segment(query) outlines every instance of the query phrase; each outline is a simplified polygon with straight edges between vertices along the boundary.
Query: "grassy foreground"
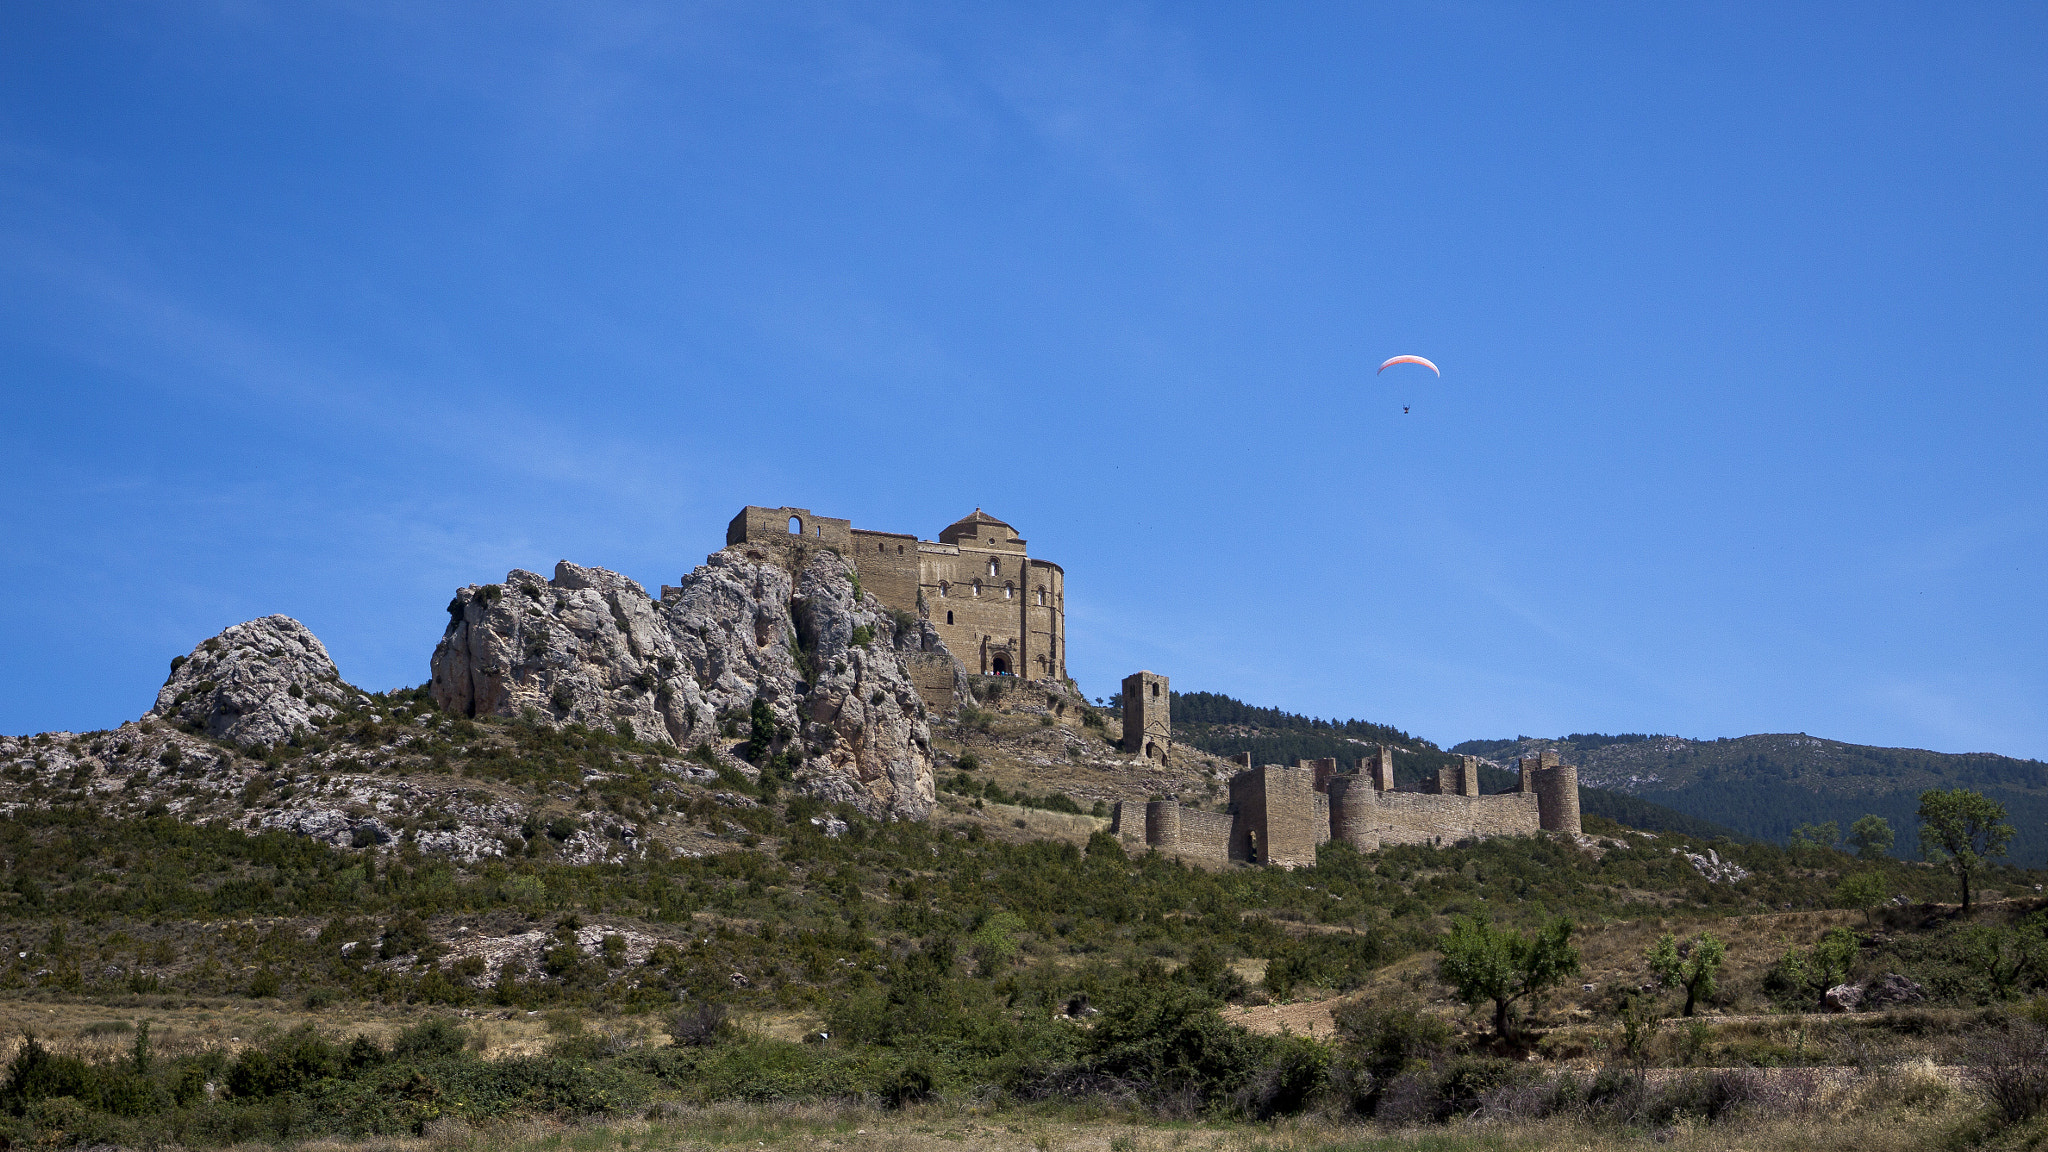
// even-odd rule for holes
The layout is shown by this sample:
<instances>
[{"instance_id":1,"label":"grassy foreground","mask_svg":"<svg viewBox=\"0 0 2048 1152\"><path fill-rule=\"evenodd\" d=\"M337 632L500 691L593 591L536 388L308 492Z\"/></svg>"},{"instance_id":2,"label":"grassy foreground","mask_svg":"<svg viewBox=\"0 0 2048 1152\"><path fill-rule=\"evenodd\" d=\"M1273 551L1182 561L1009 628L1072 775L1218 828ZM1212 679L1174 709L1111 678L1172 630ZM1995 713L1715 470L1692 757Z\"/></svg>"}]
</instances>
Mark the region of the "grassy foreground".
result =
<instances>
[{"instance_id":1,"label":"grassy foreground","mask_svg":"<svg viewBox=\"0 0 2048 1152\"><path fill-rule=\"evenodd\" d=\"M1976 1121L1978 1104L1964 1093L1934 1090L1889 1076L1875 1076L1848 1088L1798 1116L1763 1117L1708 1125L1683 1119L1662 1126L1619 1127L1560 1118L1532 1122L1472 1120L1441 1126L1393 1128L1307 1117L1262 1125L1209 1122L1169 1124L1054 1105L1003 1110L936 1103L893 1112L827 1104L717 1105L702 1109L676 1109L646 1120L569 1127L538 1121L476 1127L449 1121L436 1125L424 1136L359 1143L324 1141L299 1146L309 1152L654 1152L723 1148L824 1148L902 1152L965 1148L1045 1152L1196 1152L1332 1152L1376 1149L1445 1152L1467 1149L1503 1150L1714 1149L1885 1152L1961 1146L2034 1147L2040 1132L2013 1128L1994 1135Z\"/></svg>"}]
</instances>

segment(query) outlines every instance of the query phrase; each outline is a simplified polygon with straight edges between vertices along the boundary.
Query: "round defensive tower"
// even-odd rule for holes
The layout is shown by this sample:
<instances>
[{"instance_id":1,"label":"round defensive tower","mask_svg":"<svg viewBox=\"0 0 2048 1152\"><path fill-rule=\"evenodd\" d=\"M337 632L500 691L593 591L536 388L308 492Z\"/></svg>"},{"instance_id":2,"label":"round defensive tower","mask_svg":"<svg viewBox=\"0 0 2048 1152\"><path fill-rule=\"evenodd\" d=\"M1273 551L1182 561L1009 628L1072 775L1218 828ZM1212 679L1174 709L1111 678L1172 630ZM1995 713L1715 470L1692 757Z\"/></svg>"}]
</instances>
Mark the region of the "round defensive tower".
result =
<instances>
[{"instance_id":1,"label":"round defensive tower","mask_svg":"<svg viewBox=\"0 0 2048 1152\"><path fill-rule=\"evenodd\" d=\"M1332 839L1348 843L1361 852L1377 851L1379 845L1375 828L1377 811L1376 796L1370 779L1361 775L1332 777L1328 784Z\"/></svg>"},{"instance_id":2,"label":"round defensive tower","mask_svg":"<svg viewBox=\"0 0 2048 1152\"><path fill-rule=\"evenodd\" d=\"M1575 765L1560 764L1533 772L1533 783L1539 806L1539 825L1544 830L1578 834L1582 831L1578 784Z\"/></svg>"},{"instance_id":3,"label":"round defensive tower","mask_svg":"<svg viewBox=\"0 0 2048 1152\"><path fill-rule=\"evenodd\" d=\"M1180 832L1180 813L1177 800L1155 800L1147 802L1145 812L1145 841L1148 845L1158 847L1175 847L1178 843Z\"/></svg>"}]
</instances>

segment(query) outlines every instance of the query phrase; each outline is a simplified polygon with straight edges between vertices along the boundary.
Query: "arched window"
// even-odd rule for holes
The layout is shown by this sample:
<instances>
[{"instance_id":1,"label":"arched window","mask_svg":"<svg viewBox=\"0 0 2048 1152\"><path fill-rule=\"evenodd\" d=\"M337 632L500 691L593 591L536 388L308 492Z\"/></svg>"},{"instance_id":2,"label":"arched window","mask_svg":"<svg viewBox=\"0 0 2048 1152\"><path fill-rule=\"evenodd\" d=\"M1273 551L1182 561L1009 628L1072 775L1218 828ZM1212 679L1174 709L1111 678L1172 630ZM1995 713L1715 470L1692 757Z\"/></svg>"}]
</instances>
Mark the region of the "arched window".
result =
<instances>
[{"instance_id":1,"label":"arched window","mask_svg":"<svg viewBox=\"0 0 2048 1152\"><path fill-rule=\"evenodd\" d=\"M899 544L897 547L897 553L900 555L904 553L904 546Z\"/></svg>"},{"instance_id":2,"label":"arched window","mask_svg":"<svg viewBox=\"0 0 2048 1152\"><path fill-rule=\"evenodd\" d=\"M1012 583L1006 582L1003 589L1003 594L1005 599L1009 599L1013 598L1014 590Z\"/></svg>"},{"instance_id":3,"label":"arched window","mask_svg":"<svg viewBox=\"0 0 2048 1152\"><path fill-rule=\"evenodd\" d=\"M1037 605L1043 606L1047 603L1046 594L1046 590L1042 586L1037 589Z\"/></svg>"},{"instance_id":4,"label":"arched window","mask_svg":"<svg viewBox=\"0 0 2048 1152\"><path fill-rule=\"evenodd\" d=\"M946 614L946 622L949 626L954 624L954 616L953 612L949 610Z\"/></svg>"},{"instance_id":5,"label":"arched window","mask_svg":"<svg viewBox=\"0 0 2048 1152\"><path fill-rule=\"evenodd\" d=\"M949 592L949 583L943 580L939 582L938 588L940 597L944 598L948 596Z\"/></svg>"},{"instance_id":6,"label":"arched window","mask_svg":"<svg viewBox=\"0 0 2048 1152\"><path fill-rule=\"evenodd\" d=\"M1000 574L999 560L992 558L989 562L989 570L988 574L992 577Z\"/></svg>"},{"instance_id":7,"label":"arched window","mask_svg":"<svg viewBox=\"0 0 2048 1152\"><path fill-rule=\"evenodd\" d=\"M981 594L982 586L981 581L978 579L973 582L972 590L973 596L978 598Z\"/></svg>"},{"instance_id":8,"label":"arched window","mask_svg":"<svg viewBox=\"0 0 2048 1152\"><path fill-rule=\"evenodd\" d=\"M1159 695L1159 686L1156 682L1150 685L1151 695L1156 699Z\"/></svg>"},{"instance_id":9,"label":"arched window","mask_svg":"<svg viewBox=\"0 0 2048 1152\"><path fill-rule=\"evenodd\" d=\"M792 534L803 535L803 530L802 520L799 517L791 516L788 522L788 532Z\"/></svg>"}]
</instances>

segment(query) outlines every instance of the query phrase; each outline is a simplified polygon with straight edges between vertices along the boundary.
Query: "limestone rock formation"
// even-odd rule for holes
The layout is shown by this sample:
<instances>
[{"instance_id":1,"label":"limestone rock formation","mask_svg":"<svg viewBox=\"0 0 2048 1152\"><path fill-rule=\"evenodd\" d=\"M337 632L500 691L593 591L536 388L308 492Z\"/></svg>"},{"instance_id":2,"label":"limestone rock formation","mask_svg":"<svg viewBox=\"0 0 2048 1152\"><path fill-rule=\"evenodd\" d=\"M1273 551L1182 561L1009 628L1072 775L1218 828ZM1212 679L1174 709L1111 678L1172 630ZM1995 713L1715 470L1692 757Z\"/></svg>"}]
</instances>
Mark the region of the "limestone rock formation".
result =
<instances>
[{"instance_id":1,"label":"limestone rock formation","mask_svg":"<svg viewBox=\"0 0 2048 1152\"><path fill-rule=\"evenodd\" d=\"M929 728L906 660L937 655L955 665L956 684L965 679L928 622L894 617L873 595L859 592L853 566L829 549L798 557L795 574L776 561L728 547L652 600L638 584L616 573L561 562L552 581L516 570L501 584L461 588L450 605L451 622L432 659L431 695L441 707L461 715L529 716L545 722L629 728L637 738L691 748L742 725L756 698L766 703L784 732L771 751L795 762L794 784L824 799L853 803L869 814L922 820L935 799Z\"/></svg>"},{"instance_id":2,"label":"limestone rock formation","mask_svg":"<svg viewBox=\"0 0 2048 1152\"><path fill-rule=\"evenodd\" d=\"M557 564L553 581L523 570L510 571L503 583L462 588L449 605L450 623L432 657L430 692L440 707L461 715L533 716L559 722L574 720L611 729L624 723L638 739L687 744L710 733L710 719L694 679L681 673L681 661L669 629L646 592L636 582L607 570L581 567L565 561Z\"/></svg>"},{"instance_id":3,"label":"limestone rock formation","mask_svg":"<svg viewBox=\"0 0 2048 1152\"><path fill-rule=\"evenodd\" d=\"M173 662L173 670L148 715L175 722L201 725L207 735L245 745L273 746L288 742L295 733L308 733L317 721L333 716L353 690L343 683L331 658L318 638L300 622L281 614L232 626L194 648L190 655Z\"/></svg>"}]
</instances>

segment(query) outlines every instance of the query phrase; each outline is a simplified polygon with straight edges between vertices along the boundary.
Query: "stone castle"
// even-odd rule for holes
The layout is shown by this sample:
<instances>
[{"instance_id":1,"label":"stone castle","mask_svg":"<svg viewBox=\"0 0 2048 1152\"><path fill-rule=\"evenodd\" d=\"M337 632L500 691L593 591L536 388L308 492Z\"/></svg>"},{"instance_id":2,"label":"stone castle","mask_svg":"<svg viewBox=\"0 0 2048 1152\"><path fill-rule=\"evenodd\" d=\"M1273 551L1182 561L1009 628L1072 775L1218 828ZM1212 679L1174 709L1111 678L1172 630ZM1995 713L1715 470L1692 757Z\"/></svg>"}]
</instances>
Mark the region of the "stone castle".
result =
<instances>
[{"instance_id":1,"label":"stone castle","mask_svg":"<svg viewBox=\"0 0 2048 1152\"><path fill-rule=\"evenodd\" d=\"M1396 787L1392 747L1373 745L1354 773L1342 774L1335 758L1301 761L1295 766L1252 766L1249 753L1239 758L1242 769L1229 780L1227 809L1218 813L1185 807L1172 798L1146 802L1141 830L1128 818L1132 804L1116 806L1111 830L1121 837L1200 864L1313 865L1318 845L1335 840L1368 852L1392 844L1453 844L1463 840L1551 831L1576 835L1582 832L1576 766L1560 763L1554 750L1520 760L1517 787L1504 793L1480 794L1478 758L1467 756L1417 784ZM1142 671L1123 681L1124 751L1164 761L1171 742L1169 679Z\"/></svg>"},{"instance_id":2,"label":"stone castle","mask_svg":"<svg viewBox=\"0 0 2048 1152\"><path fill-rule=\"evenodd\" d=\"M1343 841L1364 852L1396 844L1453 844L1463 840L1547 832L1581 833L1576 766L1557 763L1555 752L1521 759L1518 787L1502 794L1480 795L1475 757L1439 770L1438 777L1405 787L1393 787L1392 749L1380 745L1354 774L1337 774L1334 757L1293 766L1267 765L1238 772L1229 782L1227 811L1213 812L1184 808L1173 799L1145 803L1142 842L1165 853L1204 863L1270 864L1289 867L1313 865L1319 844ZM1112 831L1133 840L1140 833L1126 818L1127 805L1119 805Z\"/></svg>"},{"instance_id":3,"label":"stone castle","mask_svg":"<svg viewBox=\"0 0 2048 1152\"><path fill-rule=\"evenodd\" d=\"M727 546L746 544L782 549L811 546L829 548L852 560L862 586L890 609L928 617L948 649L972 674L1067 680L1063 568L1051 561L1032 557L1014 528L978 509L942 530L937 541L920 540L915 535L854 528L849 520L814 515L809 509L747 506L728 524Z\"/></svg>"},{"instance_id":4,"label":"stone castle","mask_svg":"<svg viewBox=\"0 0 2048 1152\"><path fill-rule=\"evenodd\" d=\"M1228 810L1212 813L1164 799L1145 803L1142 829L1126 817L1130 802L1117 804L1111 830L1127 839L1200 864L1312 865L1318 845L1337 839L1369 852L1385 844L1446 843L1493 836L1581 832L1576 766L1559 764L1555 751L1521 759L1518 786L1501 794L1480 794L1478 761L1469 756L1417 785L1395 786L1392 749L1382 744L1370 749L1355 773L1340 773L1334 758L1254 767L1246 755L1228 785ZM753 557L823 547L851 560L862 587L889 609L925 618L969 674L1067 681L1063 571L1053 562L1032 557L1013 527L977 509L927 541L913 535L854 528L849 520L819 516L804 508L747 506L728 525L727 546L745 545ZM1122 682L1123 753L1167 764L1172 747L1170 682L1165 676L1141 670ZM948 711L957 703L952 658L907 657L910 678L929 704Z\"/></svg>"}]
</instances>

